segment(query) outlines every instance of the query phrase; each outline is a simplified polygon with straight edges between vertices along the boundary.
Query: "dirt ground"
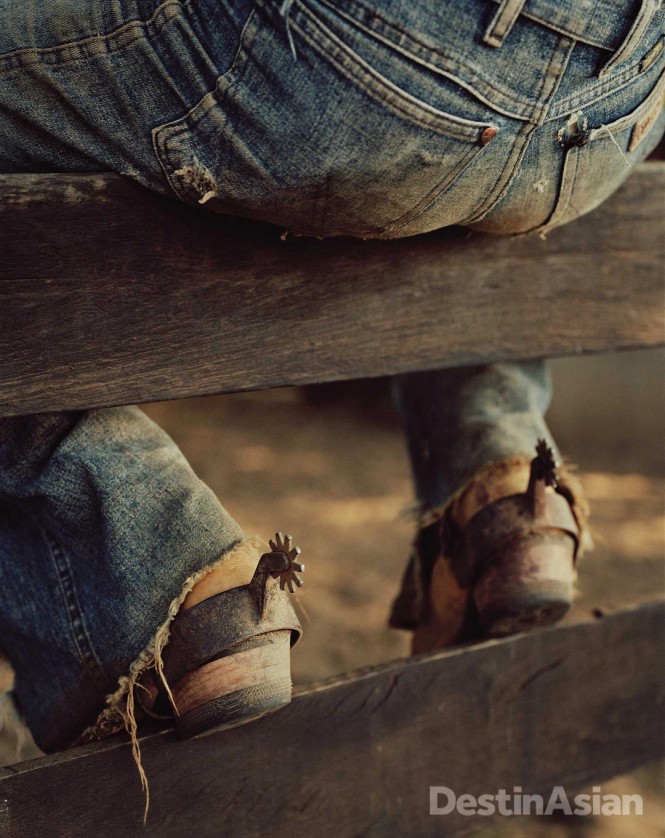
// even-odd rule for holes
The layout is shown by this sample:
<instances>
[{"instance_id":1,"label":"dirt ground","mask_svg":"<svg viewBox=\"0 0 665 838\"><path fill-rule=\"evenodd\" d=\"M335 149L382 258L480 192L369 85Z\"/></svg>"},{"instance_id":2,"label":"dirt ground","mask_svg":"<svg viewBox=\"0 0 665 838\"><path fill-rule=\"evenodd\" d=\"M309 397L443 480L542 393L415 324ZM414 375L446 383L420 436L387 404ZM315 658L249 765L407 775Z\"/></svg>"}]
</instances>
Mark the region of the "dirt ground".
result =
<instances>
[{"instance_id":1,"label":"dirt ground","mask_svg":"<svg viewBox=\"0 0 665 838\"><path fill-rule=\"evenodd\" d=\"M409 514L413 502L409 470L400 430L383 385L372 382L343 387L297 389L216 397L150 405L145 411L175 438L201 478L209 484L247 532L269 537L275 530L290 532L302 547L306 584L297 599L306 635L293 653L294 681L302 684L353 668L408 655L407 635L388 629L384 623L408 553L413 527ZM665 447L662 442L665 399L665 352L647 351L554 361L555 399L548 419L565 456L578 464L591 506L596 549L583 562L579 574L582 593L568 620L595 606L610 606L646 599L664 590L665 522ZM588 818L563 821L525 819L520 825L497 826L491 834L511 836L660 836L665 819L663 765L658 763L603 785L603 793L642 793L646 804L643 818ZM5 730L5 762L15 761L16 730ZM28 745L20 755L32 755Z\"/></svg>"}]
</instances>

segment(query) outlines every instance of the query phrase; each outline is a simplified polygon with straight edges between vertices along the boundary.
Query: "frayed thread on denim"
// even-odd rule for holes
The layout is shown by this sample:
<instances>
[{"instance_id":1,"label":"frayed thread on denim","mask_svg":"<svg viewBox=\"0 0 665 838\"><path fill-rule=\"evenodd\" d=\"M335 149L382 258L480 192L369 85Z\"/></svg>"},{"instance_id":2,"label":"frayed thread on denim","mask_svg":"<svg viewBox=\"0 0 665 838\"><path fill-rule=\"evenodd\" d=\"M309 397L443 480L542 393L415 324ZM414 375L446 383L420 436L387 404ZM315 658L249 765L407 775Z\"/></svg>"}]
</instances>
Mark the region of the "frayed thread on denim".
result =
<instances>
[{"instance_id":1,"label":"frayed thread on denim","mask_svg":"<svg viewBox=\"0 0 665 838\"><path fill-rule=\"evenodd\" d=\"M191 187L199 195L198 204L204 204L217 196L217 188L215 180L211 172L206 168L195 158L192 164L183 167L175 171L174 175L180 178L185 186Z\"/></svg>"},{"instance_id":2,"label":"frayed thread on denim","mask_svg":"<svg viewBox=\"0 0 665 838\"><path fill-rule=\"evenodd\" d=\"M166 617L149 643L129 667L128 674L120 677L116 691L106 697L105 706L94 724L83 732L75 744L81 744L102 739L124 730L131 737L132 755L138 771L142 789L145 796L144 825L147 821L150 801L149 781L142 764L137 725L135 690L142 688L138 680L147 670L155 669L176 715L178 711L163 671L163 651L170 637L170 627L187 597L197 583L211 571L227 562L236 553L250 548L257 553L257 564L263 542L258 536L240 541L214 562L193 574L186 579L178 596L173 599L169 606Z\"/></svg>"}]
</instances>

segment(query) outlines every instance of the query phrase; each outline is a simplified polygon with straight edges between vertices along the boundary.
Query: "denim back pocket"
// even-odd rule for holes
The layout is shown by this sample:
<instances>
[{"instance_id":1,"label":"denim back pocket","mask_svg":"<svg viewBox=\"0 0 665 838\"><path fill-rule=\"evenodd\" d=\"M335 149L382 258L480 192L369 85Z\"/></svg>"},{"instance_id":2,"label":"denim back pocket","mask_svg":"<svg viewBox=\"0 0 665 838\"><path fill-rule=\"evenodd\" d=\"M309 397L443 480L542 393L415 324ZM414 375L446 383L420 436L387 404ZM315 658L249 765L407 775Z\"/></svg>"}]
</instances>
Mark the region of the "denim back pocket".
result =
<instances>
[{"instance_id":1,"label":"denim back pocket","mask_svg":"<svg viewBox=\"0 0 665 838\"><path fill-rule=\"evenodd\" d=\"M391 46L374 40L318 0L295 0L286 23L277 12L277 3L259 0L244 30L241 46L230 71L218 79L215 89L179 120L153 130L154 148L171 186L183 201L205 203L211 210L269 221L295 233L318 236L352 235L367 238L399 236L401 231L443 195L451 194L447 215L436 214L440 225L458 223L474 209L454 198L454 187L461 174L486 155L499 129L492 110L460 87L403 56ZM289 44L287 22L295 51L295 59Z\"/></svg>"},{"instance_id":2,"label":"denim back pocket","mask_svg":"<svg viewBox=\"0 0 665 838\"><path fill-rule=\"evenodd\" d=\"M564 162L559 191L554 210L545 224L537 230L544 232L569 222L599 206L621 185L636 165L644 160L657 145L665 126L665 112L662 107L665 94L665 73L661 73L655 84L651 80L651 89L643 92L648 79L638 79L634 84L638 86L634 93L623 89L588 109L588 114L583 111L571 116L568 125L559 132L559 142L564 148ZM622 116L605 120L608 115L624 109L631 96L637 96L639 104Z\"/></svg>"}]
</instances>

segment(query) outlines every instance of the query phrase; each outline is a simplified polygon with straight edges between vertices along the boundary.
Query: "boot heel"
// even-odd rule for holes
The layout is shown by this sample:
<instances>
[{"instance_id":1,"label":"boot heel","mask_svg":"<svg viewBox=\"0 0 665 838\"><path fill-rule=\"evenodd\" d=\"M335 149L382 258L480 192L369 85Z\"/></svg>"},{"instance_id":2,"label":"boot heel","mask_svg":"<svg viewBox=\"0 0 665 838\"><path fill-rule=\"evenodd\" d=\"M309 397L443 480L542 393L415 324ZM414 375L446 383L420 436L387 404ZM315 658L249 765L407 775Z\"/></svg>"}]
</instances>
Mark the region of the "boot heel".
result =
<instances>
[{"instance_id":1,"label":"boot heel","mask_svg":"<svg viewBox=\"0 0 665 838\"><path fill-rule=\"evenodd\" d=\"M487 570L475 584L472 593L481 628L489 636L503 636L556 622L568 611L573 598L576 573L572 559L575 544L572 538L560 532L534 532L513 539L497 550Z\"/></svg>"},{"instance_id":2,"label":"boot heel","mask_svg":"<svg viewBox=\"0 0 665 838\"><path fill-rule=\"evenodd\" d=\"M303 584L298 575L305 567L297 560L301 550L292 546L291 537L279 533L270 541L271 551L259 557L250 584L228 588L206 597L179 612L170 625L170 635L162 655L161 678L152 670L146 671L137 687L135 699L145 714L161 720L173 721L182 737L194 736L213 726L229 727L239 725L282 707L291 701L290 649L301 635L301 627L285 589L294 592L294 587Z\"/></svg>"},{"instance_id":3,"label":"boot heel","mask_svg":"<svg viewBox=\"0 0 665 838\"><path fill-rule=\"evenodd\" d=\"M292 687L290 668L291 631L281 629L239 643L226 651L224 655L204 664L178 681L172 691L178 714L175 718L176 727L182 738L189 738L212 727L232 727L259 717L289 703L291 699Z\"/></svg>"}]
</instances>

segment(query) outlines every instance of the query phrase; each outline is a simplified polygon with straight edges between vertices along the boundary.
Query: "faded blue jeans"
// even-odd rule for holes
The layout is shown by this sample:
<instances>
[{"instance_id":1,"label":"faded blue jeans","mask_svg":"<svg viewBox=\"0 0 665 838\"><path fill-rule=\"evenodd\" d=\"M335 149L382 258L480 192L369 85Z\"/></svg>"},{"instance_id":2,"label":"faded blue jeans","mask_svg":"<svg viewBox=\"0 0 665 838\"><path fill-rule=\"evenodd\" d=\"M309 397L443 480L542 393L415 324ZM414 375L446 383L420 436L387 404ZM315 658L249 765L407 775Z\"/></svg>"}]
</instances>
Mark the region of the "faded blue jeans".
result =
<instances>
[{"instance_id":1,"label":"faded blue jeans","mask_svg":"<svg viewBox=\"0 0 665 838\"><path fill-rule=\"evenodd\" d=\"M299 234L383 238L413 235L456 223L499 234L544 231L574 219L605 200L656 144L663 131L663 13L657 0L502 0L279 0L99 0L0 0L0 172L116 171L156 191L212 211L262 219ZM192 472L170 439L135 408L0 419L0 646L16 670L15 700L42 749L65 748L95 721L106 697L149 643L187 578L223 556L244 537L239 527ZM439 505L487 461L532 450L536 437L548 435L543 418L550 394L544 364L532 361L400 377L395 385L411 451L418 499L425 508ZM445 316L438 315L430 326L445 330Z\"/></svg>"}]
</instances>

